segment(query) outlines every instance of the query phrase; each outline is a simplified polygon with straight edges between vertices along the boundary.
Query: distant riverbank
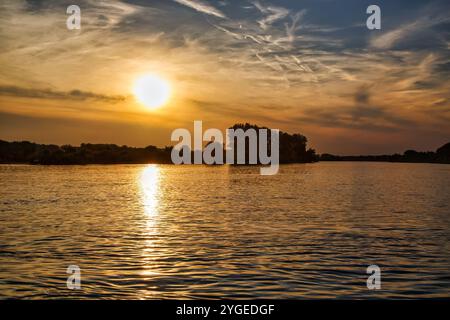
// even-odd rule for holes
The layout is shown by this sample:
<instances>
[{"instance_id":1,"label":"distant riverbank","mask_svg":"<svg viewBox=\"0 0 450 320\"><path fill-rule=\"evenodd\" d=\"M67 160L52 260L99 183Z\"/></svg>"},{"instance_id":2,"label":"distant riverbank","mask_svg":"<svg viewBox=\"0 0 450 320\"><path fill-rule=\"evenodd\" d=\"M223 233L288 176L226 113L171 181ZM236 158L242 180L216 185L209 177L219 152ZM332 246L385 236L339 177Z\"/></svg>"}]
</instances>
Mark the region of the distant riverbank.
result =
<instances>
[{"instance_id":1,"label":"distant riverbank","mask_svg":"<svg viewBox=\"0 0 450 320\"><path fill-rule=\"evenodd\" d=\"M172 164L171 155L172 147L159 148L155 146L140 148L110 144L83 144L79 146L63 145L63 146L39 144L26 141L16 142L9 142L0 140L0 163L7 164L30 164L53 165L76 165L99 164ZM313 149L307 147L307 138L298 134L292 135L281 132L280 141L280 164L305 163L311 163L319 161L360 161L383 162L430 163L437 163L450 164L450 142L433 152L420 152L412 150L405 151L403 154L381 155L341 156L326 154L317 155Z\"/></svg>"},{"instance_id":2,"label":"distant riverbank","mask_svg":"<svg viewBox=\"0 0 450 320\"><path fill-rule=\"evenodd\" d=\"M9 142L0 140L0 163L21 163L51 165L117 164L145 164L149 163L160 164L172 164L171 154L173 147L169 146L161 148L154 146L148 146L143 148L139 148L126 146L120 146L113 144L96 144L84 143L79 146L63 145L64 146L39 144L26 141L16 142ZM280 163L309 163L318 161L318 157L314 150L307 147L307 138L300 134L291 134L279 131L279 157ZM236 124L229 129L248 131L251 130L269 129L264 127L260 127L246 123L247 124ZM248 148L246 152L248 155Z\"/></svg>"},{"instance_id":3,"label":"distant riverbank","mask_svg":"<svg viewBox=\"0 0 450 320\"><path fill-rule=\"evenodd\" d=\"M406 150L403 154L383 155L371 155L349 156L339 156L328 154L323 154L319 156L319 161L360 161L383 162L391 162L414 163L435 163L450 164L450 142L437 149L435 152L420 152L413 150Z\"/></svg>"}]
</instances>

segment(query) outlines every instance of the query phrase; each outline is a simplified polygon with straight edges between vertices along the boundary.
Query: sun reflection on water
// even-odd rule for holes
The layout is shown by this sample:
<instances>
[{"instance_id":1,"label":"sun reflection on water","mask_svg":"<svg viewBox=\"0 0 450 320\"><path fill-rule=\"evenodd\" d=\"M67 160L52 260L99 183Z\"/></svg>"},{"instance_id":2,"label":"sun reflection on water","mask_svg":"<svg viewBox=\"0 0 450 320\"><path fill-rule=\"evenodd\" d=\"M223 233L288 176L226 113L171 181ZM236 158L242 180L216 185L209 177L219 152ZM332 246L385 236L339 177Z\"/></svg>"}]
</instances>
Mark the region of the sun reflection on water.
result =
<instances>
[{"instance_id":1,"label":"sun reflection on water","mask_svg":"<svg viewBox=\"0 0 450 320\"><path fill-rule=\"evenodd\" d=\"M157 216L158 212L159 192L160 168L156 165L149 165L141 172L140 177L140 184L142 195L142 203L144 208L144 212L151 218ZM154 221L154 219L149 219L149 221Z\"/></svg>"},{"instance_id":2,"label":"sun reflection on water","mask_svg":"<svg viewBox=\"0 0 450 320\"><path fill-rule=\"evenodd\" d=\"M151 279L159 274L155 269L155 260L154 262L156 244L158 236L159 200L160 202L160 182L161 176L160 167L157 165L147 165L140 173L138 178L141 196L141 202L145 216L145 230L142 257L143 271L142 269L141 276L151 281ZM153 296L156 289L149 286L141 294L142 298L148 298Z\"/></svg>"}]
</instances>

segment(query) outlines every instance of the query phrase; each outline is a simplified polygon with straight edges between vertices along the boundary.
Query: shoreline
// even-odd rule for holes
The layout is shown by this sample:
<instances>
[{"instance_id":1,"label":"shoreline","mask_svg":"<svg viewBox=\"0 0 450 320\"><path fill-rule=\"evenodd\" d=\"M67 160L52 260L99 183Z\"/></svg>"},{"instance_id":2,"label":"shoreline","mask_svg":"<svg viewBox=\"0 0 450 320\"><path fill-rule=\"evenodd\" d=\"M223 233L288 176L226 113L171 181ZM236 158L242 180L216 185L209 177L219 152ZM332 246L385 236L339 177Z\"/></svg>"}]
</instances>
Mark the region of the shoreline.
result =
<instances>
[{"instance_id":1,"label":"shoreline","mask_svg":"<svg viewBox=\"0 0 450 320\"><path fill-rule=\"evenodd\" d=\"M147 162L131 163L87 163L83 164L77 163L70 164L64 163L43 164L39 163L34 163L12 162L4 163L0 162L0 165L12 165L52 167L53 166L108 166L135 165L157 165L180 166L197 166L220 167L224 166L243 167L262 167L265 165L253 165L249 164L239 165L233 165L225 164L221 165L213 164L215 165L201 164L184 164L178 165L171 163L151 163ZM309 162L287 163L281 163L278 165L283 166L305 164L330 163L372 163L413 164L429 164L446 165L450 164L450 163L446 162L423 162L401 161L388 161L366 160L319 160L321 161Z\"/></svg>"}]
</instances>

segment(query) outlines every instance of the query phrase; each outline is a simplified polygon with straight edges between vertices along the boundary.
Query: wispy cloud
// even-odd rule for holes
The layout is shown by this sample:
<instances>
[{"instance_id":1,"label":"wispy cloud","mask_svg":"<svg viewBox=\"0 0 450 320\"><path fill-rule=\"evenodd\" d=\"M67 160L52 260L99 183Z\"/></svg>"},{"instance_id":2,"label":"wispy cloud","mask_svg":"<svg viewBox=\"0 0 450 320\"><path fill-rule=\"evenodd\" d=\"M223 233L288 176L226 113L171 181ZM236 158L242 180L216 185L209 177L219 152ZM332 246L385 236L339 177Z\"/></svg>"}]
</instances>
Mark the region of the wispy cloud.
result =
<instances>
[{"instance_id":1,"label":"wispy cloud","mask_svg":"<svg viewBox=\"0 0 450 320\"><path fill-rule=\"evenodd\" d=\"M8 96L21 97L43 99L58 99L65 100L63 99L78 100L86 100L90 99L95 100L99 100L107 102L118 102L126 100L126 96L117 96L100 94L92 92L88 92L79 90L63 91L56 91L49 89L36 89L26 88L14 86L0 86L0 96Z\"/></svg>"},{"instance_id":2,"label":"wispy cloud","mask_svg":"<svg viewBox=\"0 0 450 320\"><path fill-rule=\"evenodd\" d=\"M287 36L289 41L291 42L295 40L295 35L296 31L300 30L300 26L299 23L304 15L306 14L306 10L303 10L299 12L292 16L292 23L290 26L287 22L285 25Z\"/></svg>"},{"instance_id":3,"label":"wispy cloud","mask_svg":"<svg viewBox=\"0 0 450 320\"><path fill-rule=\"evenodd\" d=\"M443 124L444 115L448 120L449 85L449 43L444 7L432 0L431 9L420 3L399 0L415 8L399 14L392 12L383 18L383 30L370 32L364 27L361 12L350 14L353 6L336 0L307 1L248 0L244 1L194 0L150 1L135 0L109 1L78 0L82 13L82 30L71 31L65 27L65 1L25 1L3 0L0 4L0 111L29 115L56 114L70 118L80 114L93 118L114 116L119 122L125 118L145 122L145 126L160 127L169 125L158 122L128 96L136 79L144 73L156 73L167 78L173 85L174 96L170 104L157 112L182 126L200 115L213 126L229 125L237 121L256 121L268 126L275 125L286 131L311 130L311 137L342 130L355 138L368 132L398 132L406 128L435 128L439 120L442 135L450 133L448 126ZM322 150L334 145L315 139L316 146ZM164 144L166 136L156 135L155 144ZM128 110L135 111L139 116L124 115ZM340 9L350 12L345 15L338 14ZM331 7L323 11L324 1ZM198 13L204 14L206 19L198 19ZM379 0L387 6L387 0Z\"/></svg>"},{"instance_id":4,"label":"wispy cloud","mask_svg":"<svg viewBox=\"0 0 450 320\"><path fill-rule=\"evenodd\" d=\"M384 33L379 36L373 38L370 42L371 47L378 49L390 49L403 41L410 39L414 39L418 32L424 32L428 29L439 24L444 23L450 21L450 17L437 16L425 16L420 18L413 22L404 24L390 31Z\"/></svg>"},{"instance_id":5,"label":"wispy cloud","mask_svg":"<svg viewBox=\"0 0 450 320\"><path fill-rule=\"evenodd\" d=\"M265 16L262 19L258 20L258 23L262 29L266 30L269 26L277 21L285 18L289 15L290 11L288 9L281 7L270 5L265 5L267 6L262 5L259 1L255 1L254 3L253 1L254 6Z\"/></svg>"},{"instance_id":6,"label":"wispy cloud","mask_svg":"<svg viewBox=\"0 0 450 320\"><path fill-rule=\"evenodd\" d=\"M199 12L214 16L220 18L225 19L226 17L224 13L218 9L207 3L203 1L197 0L172 0L178 3L191 8Z\"/></svg>"},{"instance_id":7,"label":"wispy cloud","mask_svg":"<svg viewBox=\"0 0 450 320\"><path fill-rule=\"evenodd\" d=\"M388 49L394 46L399 40L403 39L413 32L419 28L421 24L418 22L412 22L414 23L407 24L390 31L372 39L370 43L372 47L379 49Z\"/></svg>"}]
</instances>

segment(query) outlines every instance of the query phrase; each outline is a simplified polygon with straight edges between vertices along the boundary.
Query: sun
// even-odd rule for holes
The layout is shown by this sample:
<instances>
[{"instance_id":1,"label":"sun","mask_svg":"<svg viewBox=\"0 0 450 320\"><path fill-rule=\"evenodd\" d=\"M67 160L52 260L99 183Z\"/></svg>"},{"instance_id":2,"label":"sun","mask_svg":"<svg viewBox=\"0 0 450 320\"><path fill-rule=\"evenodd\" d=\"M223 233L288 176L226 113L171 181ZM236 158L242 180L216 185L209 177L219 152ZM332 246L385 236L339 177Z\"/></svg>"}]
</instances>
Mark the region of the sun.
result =
<instances>
[{"instance_id":1,"label":"sun","mask_svg":"<svg viewBox=\"0 0 450 320\"><path fill-rule=\"evenodd\" d=\"M162 78L156 75L145 75L135 81L133 92L137 100L141 103L147 107L151 109L156 109L166 104L169 100L171 94L171 90L169 82Z\"/></svg>"}]
</instances>

